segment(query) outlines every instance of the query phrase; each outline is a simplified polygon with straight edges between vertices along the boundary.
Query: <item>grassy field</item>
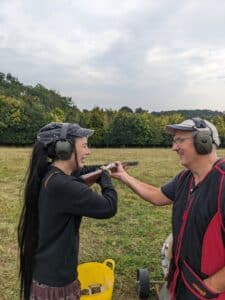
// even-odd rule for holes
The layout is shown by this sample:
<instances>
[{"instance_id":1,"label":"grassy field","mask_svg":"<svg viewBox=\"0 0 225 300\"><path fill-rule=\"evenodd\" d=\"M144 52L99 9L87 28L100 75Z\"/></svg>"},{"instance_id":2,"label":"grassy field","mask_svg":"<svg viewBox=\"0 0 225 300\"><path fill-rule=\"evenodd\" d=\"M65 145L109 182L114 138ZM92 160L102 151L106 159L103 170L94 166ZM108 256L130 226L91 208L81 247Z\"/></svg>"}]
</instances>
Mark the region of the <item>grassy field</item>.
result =
<instances>
[{"instance_id":1,"label":"grassy field","mask_svg":"<svg viewBox=\"0 0 225 300\"><path fill-rule=\"evenodd\" d=\"M113 258L116 262L114 294L113 300L133 300L137 299L135 288L136 271L137 267L149 267L153 279L162 279L162 274L159 254L163 242L171 230L170 220L171 216L171 207L155 207L140 199L130 190L118 181L114 181L119 197L119 206L117 215L113 218L108 220L96 220L84 218L81 227L80 262L95 261L103 262L106 258ZM0 199L0 300L18 300L18 271L17 248L16 232L21 203L20 194L30 154L30 148L11 148L1 147L0 152L0 184L1 188ZM167 181L181 169L176 154L168 149L92 149L92 154L88 162L89 164L104 163L116 160L139 160L139 166L130 169L129 173L146 182L159 186ZM219 150L219 156L225 156L225 150ZM94 190L98 188L93 186Z\"/></svg>"}]
</instances>

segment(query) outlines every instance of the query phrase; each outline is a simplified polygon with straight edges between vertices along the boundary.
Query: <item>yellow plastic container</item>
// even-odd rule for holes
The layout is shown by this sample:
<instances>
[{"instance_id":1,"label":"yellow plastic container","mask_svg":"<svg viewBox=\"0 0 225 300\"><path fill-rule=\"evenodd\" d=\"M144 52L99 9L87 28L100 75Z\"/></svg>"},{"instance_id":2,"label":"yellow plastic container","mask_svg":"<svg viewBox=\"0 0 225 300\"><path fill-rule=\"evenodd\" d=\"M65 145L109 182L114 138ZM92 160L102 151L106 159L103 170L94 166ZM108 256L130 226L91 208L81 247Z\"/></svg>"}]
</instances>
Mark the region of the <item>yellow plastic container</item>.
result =
<instances>
[{"instance_id":1,"label":"yellow plastic container","mask_svg":"<svg viewBox=\"0 0 225 300\"><path fill-rule=\"evenodd\" d=\"M112 296L114 281L114 276L115 264L114 260L110 259L106 259L103 263L95 262L81 263L83 264L78 265L78 277L81 284L81 290L90 290L92 289L89 287L98 286L102 288L97 293L86 295L81 295L81 300L111 300Z\"/></svg>"}]
</instances>

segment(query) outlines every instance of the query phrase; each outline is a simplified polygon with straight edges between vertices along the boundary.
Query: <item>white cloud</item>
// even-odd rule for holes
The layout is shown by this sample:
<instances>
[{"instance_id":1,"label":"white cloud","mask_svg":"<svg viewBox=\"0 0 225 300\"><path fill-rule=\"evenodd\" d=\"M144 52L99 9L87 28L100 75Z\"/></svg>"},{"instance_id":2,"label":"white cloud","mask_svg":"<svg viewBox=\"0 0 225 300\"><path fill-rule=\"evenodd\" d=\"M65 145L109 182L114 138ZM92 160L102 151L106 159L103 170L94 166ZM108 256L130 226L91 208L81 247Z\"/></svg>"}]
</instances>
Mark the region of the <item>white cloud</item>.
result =
<instances>
[{"instance_id":1,"label":"white cloud","mask_svg":"<svg viewBox=\"0 0 225 300\"><path fill-rule=\"evenodd\" d=\"M225 48L221 48L209 49L204 48L180 49L167 49L153 48L148 51L146 57L147 62L149 65L154 64L162 65L162 64L170 66L176 66L176 69L182 70L184 75L189 76L191 81L210 80L216 80L225 77Z\"/></svg>"},{"instance_id":2,"label":"white cloud","mask_svg":"<svg viewBox=\"0 0 225 300\"><path fill-rule=\"evenodd\" d=\"M11 72L26 84L39 82L68 96L76 97L83 107L91 108L93 104L99 101L99 105L105 106L108 98L111 107L120 105L149 107L151 110L173 108L177 105L181 108L188 105L192 108L202 105L210 105L214 104L221 109L222 105L220 100L225 92L224 80L225 76L225 43L224 39L225 17L225 2L220 0L216 3L210 0L205 0L182 2L175 0L96 0L92 1L88 0L38 0L1 0L0 19L0 60L1 72ZM201 98L208 99L207 103L201 102Z\"/></svg>"},{"instance_id":3,"label":"white cloud","mask_svg":"<svg viewBox=\"0 0 225 300\"><path fill-rule=\"evenodd\" d=\"M70 28L69 23L66 27L65 32L58 31L56 27L54 32L51 27L48 27L48 20L41 21L38 23L33 22L31 16L27 17L25 10L22 10L21 2L14 0L13 3L7 4L4 7L1 13L5 19L5 23L0 32L1 39L0 44L1 48L15 49L18 55L25 55L30 56L37 60L53 62L59 64L68 64L77 65L91 58L102 54L112 47L113 44L119 40L121 33L114 29L101 28L103 30L96 32L89 32L79 24L74 23L74 27Z\"/></svg>"},{"instance_id":4,"label":"white cloud","mask_svg":"<svg viewBox=\"0 0 225 300\"><path fill-rule=\"evenodd\" d=\"M106 18L109 17L114 17L112 18L119 17L125 18L128 16L143 10L148 9L149 11L153 10L160 5L156 2L158 1L142 0L122 0L124 1L118 0L97 0L93 1L87 0L82 0L82 4L81 2L76 3L72 0L70 2L70 4L74 7L76 7L81 4L82 10L87 11L87 12L97 16Z\"/></svg>"}]
</instances>

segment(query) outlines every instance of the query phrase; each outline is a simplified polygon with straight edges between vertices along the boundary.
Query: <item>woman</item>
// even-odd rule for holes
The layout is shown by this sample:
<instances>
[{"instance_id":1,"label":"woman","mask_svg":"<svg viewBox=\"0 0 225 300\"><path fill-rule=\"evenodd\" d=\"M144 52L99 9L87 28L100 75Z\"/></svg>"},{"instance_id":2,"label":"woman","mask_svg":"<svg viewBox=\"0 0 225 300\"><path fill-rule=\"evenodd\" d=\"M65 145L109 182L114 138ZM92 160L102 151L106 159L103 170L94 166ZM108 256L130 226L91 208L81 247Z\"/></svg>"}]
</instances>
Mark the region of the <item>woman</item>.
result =
<instances>
[{"instance_id":1,"label":"woman","mask_svg":"<svg viewBox=\"0 0 225 300\"><path fill-rule=\"evenodd\" d=\"M18 238L20 253L20 276L21 280L20 299L27 300L75 300L80 299L80 288L77 271L79 243L79 227L83 216L101 219L115 216L117 209L117 194L112 185L111 178L108 172L104 169L98 181L101 187L101 194L94 192L79 178L71 175L80 170L85 174L84 161L91 154L87 143L88 137L94 132L89 129L81 128L78 124L64 123L51 123L41 128L37 136L37 141L33 149L24 192L24 203L18 228Z\"/></svg>"}]
</instances>

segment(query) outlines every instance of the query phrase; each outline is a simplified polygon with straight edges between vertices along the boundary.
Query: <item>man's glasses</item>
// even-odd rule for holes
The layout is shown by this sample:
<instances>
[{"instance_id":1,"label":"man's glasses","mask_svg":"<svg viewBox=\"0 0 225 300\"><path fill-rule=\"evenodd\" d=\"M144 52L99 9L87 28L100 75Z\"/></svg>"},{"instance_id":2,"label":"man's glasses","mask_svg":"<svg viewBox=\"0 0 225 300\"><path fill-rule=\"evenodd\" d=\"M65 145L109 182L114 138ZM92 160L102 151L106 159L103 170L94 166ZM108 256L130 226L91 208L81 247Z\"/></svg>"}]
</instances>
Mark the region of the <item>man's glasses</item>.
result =
<instances>
[{"instance_id":1,"label":"man's glasses","mask_svg":"<svg viewBox=\"0 0 225 300\"><path fill-rule=\"evenodd\" d=\"M185 140L190 139L192 139L192 137L182 137L184 138L180 137L174 137L173 140L173 144L177 144L178 145L182 144Z\"/></svg>"}]
</instances>

